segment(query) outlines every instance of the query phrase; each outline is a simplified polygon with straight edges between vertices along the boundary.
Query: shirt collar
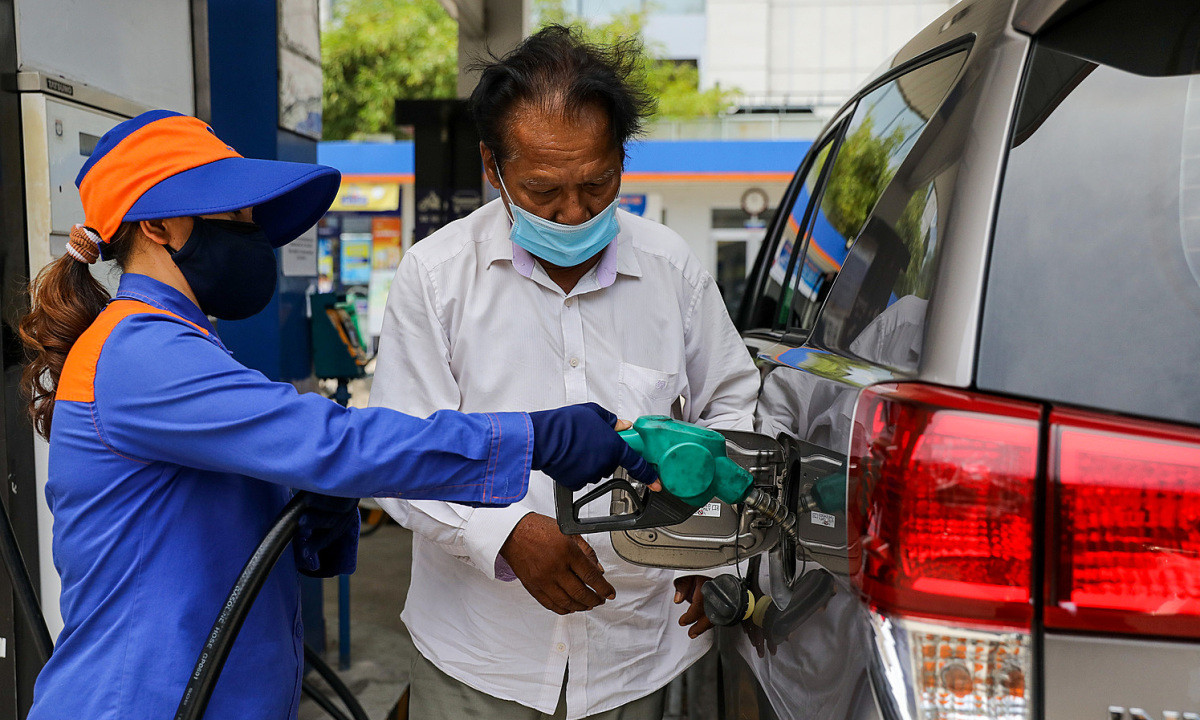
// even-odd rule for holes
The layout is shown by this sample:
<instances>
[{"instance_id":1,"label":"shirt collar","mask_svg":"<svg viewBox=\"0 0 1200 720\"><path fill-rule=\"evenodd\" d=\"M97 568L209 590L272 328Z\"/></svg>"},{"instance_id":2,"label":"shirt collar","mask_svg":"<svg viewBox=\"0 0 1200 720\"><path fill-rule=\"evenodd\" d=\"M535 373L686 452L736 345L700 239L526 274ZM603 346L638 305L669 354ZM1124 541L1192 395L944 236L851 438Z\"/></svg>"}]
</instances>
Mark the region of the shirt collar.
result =
<instances>
[{"instance_id":1,"label":"shirt collar","mask_svg":"<svg viewBox=\"0 0 1200 720\"><path fill-rule=\"evenodd\" d=\"M525 250L510 240L511 223L501 200L497 198L480 210L487 210L494 205L495 216L485 226L485 262L487 266L502 260L510 261L519 274L530 279L533 273L535 258ZM642 272L633 247L631 234L618 211L620 229L616 240L605 247L604 254L596 269L600 287L607 287L613 283L617 274L641 278Z\"/></svg>"},{"instance_id":2,"label":"shirt collar","mask_svg":"<svg viewBox=\"0 0 1200 720\"><path fill-rule=\"evenodd\" d=\"M601 252L601 259L594 269L599 289L606 288L615 282L619 266L618 257L620 246L616 241L608 244ZM532 278L535 267L536 258L526 250L515 243L511 243L512 261L514 269L523 277Z\"/></svg>"},{"instance_id":3,"label":"shirt collar","mask_svg":"<svg viewBox=\"0 0 1200 720\"><path fill-rule=\"evenodd\" d=\"M141 301L159 309L175 314L207 331L211 337L216 338L215 329L200 309L180 291L162 282L148 276L134 273L123 273L115 298L121 298Z\"/></svg>"}]
</instances>

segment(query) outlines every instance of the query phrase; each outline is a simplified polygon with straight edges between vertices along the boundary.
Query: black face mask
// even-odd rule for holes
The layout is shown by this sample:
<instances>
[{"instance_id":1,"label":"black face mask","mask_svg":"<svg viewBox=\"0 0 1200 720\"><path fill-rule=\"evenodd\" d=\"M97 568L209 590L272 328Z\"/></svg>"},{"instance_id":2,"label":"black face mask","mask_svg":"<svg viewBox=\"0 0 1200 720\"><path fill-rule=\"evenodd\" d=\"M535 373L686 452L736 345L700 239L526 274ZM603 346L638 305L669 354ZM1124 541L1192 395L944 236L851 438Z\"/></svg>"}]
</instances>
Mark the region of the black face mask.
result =
<instances>
[{"instance_id":1,"label":"black face mask","mask_svg":"<svg viewBox=\"0 0 1200 720\"><path fill-rule=\"evenodd\" d=\"M270 243L261 229L253 223L195 217L193 229L186 244L179 250L167 249L194 293L200 308L205 314L223 320L241 320L256 314L266 307L274 293L277 279L276 259Z\"/></svg>"}]
</instances>

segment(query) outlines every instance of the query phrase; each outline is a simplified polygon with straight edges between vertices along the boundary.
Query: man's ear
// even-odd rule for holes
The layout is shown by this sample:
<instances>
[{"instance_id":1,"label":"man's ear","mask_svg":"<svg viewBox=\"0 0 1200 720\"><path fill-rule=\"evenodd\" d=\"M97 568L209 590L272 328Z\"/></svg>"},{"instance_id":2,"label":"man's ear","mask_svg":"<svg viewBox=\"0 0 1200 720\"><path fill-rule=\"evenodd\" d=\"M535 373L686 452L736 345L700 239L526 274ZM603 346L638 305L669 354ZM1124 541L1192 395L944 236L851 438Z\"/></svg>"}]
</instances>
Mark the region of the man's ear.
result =
<instances>
[{"instance_id":1,"label":"man's ear","mask_svg":"<svg viewBox=\"0 0 1200 720\"><path fill-rule=\"evenodd\" d=\"M499 175L495 157L491 150L481 141L479 145L484 168L487 179L493 188L500 189Z\"/></svg>"}]
</instances>

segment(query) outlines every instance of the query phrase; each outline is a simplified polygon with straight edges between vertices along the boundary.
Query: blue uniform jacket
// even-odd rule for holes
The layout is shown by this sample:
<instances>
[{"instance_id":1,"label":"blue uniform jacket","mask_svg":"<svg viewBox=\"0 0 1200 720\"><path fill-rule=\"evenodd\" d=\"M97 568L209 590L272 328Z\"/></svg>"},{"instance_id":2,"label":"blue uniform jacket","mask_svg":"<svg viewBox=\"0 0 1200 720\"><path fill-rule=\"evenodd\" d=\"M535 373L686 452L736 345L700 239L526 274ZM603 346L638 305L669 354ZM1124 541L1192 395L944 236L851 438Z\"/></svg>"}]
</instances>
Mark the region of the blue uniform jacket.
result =
<instances>
[{"instance_id":1,"label":"blue uniform jacket","mask_svg":"<svg viewBox=\"0 0 1200 720\"><path fill-rule=\"evenodd\" d=\"M525 496L532 450L533 430L525 413L471 414L443 411L423 420L381 408L347 410L329 400L268 379L234 361L203 314L183 294L147 276L125 274L116 297L72 349L57 389L51 435L47 499L54 516L53 558L62 580L61 609L65 624L54 653L38 679L30 719L159 720L173 716L197 654L237 574L295 488L351 497L378 496L450 500L482 505L506 505ZM213 694L206 717L274 720L296 717L302 667L302 635L294 554L284 553L248 616Z\"/></svg>"}]
</instances>

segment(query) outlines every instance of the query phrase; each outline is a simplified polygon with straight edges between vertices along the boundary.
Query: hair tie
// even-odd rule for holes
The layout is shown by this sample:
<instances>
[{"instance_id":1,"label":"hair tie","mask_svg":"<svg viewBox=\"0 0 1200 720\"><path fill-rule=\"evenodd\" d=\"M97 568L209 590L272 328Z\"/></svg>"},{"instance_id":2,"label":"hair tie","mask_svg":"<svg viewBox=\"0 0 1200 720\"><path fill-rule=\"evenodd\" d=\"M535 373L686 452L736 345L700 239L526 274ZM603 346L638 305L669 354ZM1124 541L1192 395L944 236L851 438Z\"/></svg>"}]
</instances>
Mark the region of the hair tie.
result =
<instances>
[{"instance_id":1,"label":"hair tie","mask_svg":"<svg viewBox=\"0 0 1200 720\"><path fill-rule=\"evenodd\" d=\"M77 261L89 264L95 263L100 255L100 245L102 240L97 232L83 225L77 224L72 227L69 236L69 241L66 247L66 252Z\"/></svg>"}]
</instances>

